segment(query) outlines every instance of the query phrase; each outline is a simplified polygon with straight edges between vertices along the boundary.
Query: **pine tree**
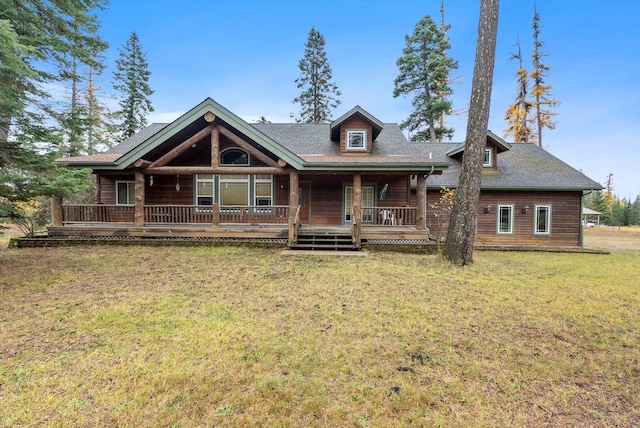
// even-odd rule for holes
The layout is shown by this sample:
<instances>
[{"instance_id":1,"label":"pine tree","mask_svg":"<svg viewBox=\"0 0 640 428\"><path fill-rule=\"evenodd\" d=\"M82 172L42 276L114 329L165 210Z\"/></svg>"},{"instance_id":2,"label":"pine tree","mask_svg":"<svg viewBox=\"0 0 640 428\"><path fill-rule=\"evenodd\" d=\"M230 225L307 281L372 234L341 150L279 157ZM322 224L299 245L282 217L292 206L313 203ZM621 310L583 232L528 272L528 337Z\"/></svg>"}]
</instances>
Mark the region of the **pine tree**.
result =
<instances>
[{"instance_id":1,"label":"pine tree","mask_svg":"<svg viewBox=\"0 0 640 428\"><path fill-rule=\"evenodd\" d=\"M64 196L76 193L89 183L88 171L80 170L73 171L53 165L53 159L57 156L58 136L50 126L51 110L48 104L49 95L44 89L47 84L61 80L63 70L67 70L69 54L75 51L77 55L84 55L81 51L84 42L88 43L98 36L86 34L80 42L72 37L74 33L74 22L84 22L94 8L103 8L105 0L58 1L22 0L18 1L2 1L0 9L0 100L0 217L16 220L25 215L25 211L20 209L21 204L28 204L40 196Z\"/></svg>"},{"instance_id":2,"label":"pine tree","mask_svg":"<svg viewBox=\"0 0 640 428\"><path fill-rule=\"evenodd\" d=\"M147 114L154 111L149 97L153 94L148 82L151 74L149 70L146 55L142 50L137 32L133 31L123 48L119 52L119 57L116 61L116 70L113 75L114 79L113 88L121 93L121 98L119 102L120 110L113 115L122 122L117 126L121 139L125 139L146 126L147 122L146 118Z\"/></svg>"},{"instance_id":3,"label":"pine tree","mask_svg":"<svg viewBox=\"0 0 640 428\"><path fill-rule=\"evenodd\" d=\"M450 114L452 107L452 103L448 98L453 92L449 84L449 74L451 69L457 69L459 63L447 56L447 51L451 47L446 38L446 31L438 27L431 17L427 15L416 24L413 34L405 36L406 46L403 50L403 56L396 61L399 70L399 74L394 81L393 97L396 98L401 95L411 95L414 110L406 120L399 125L404 129L408 129L413 135L412 139L418 140L441 141L443 137L451 137L454 130L440 125L441 114Z\"/></svg>"},{"instance_id":4,"label":"pine tree","mask_svg":"<svg viewBox=\"0 0 640 428\"><path fill-rule=\"evenodd\" d=\"M458 184L455 194L453 209L451 213L443 255L451 263L462 266L473 262L473 244L476 232L476 223L479 200L480 190L490 108L493 74L495 59L499 5L497 0L481 0L480 12L471 95L464 153Z\"/></svg>"},{"instance_id":5,"label":"pine tree","mask_svg":"<svg viewBox=\"0 0 640 428\"><path fill-rule=\"evenodd\" d=\"M518 86L517 94L515 102L509 106L505 114L505 119L510 126L504 130L504 137L507 138L511 137L515 143L529 142L531 134L530 122L531 124L530 111L531 104L528 99L528 72L524 66L521 51L520 43L518 39L517 46L517 52L511 55L511 60L518 60L519 66L516 73L516 78Z\"/></svg>"},{"instance_id":6,"label":"pine tree","mask_svg":"<svg viewBox=\"0 0 640 428\"><path fill-rule=\"evenodd\" d=\"M113 140L110 138L112 125L109 120L109 110L100 100L98 96L100 89L95 82L94 75L100 73L95 73L92 67L89 71L86 90L84 92L84 98L87 106L88 120L88 126L86 134L86 149L88 154L94 154L105 150L113 146Z\"/></svg>"},{"instance_id":7,"label":"pine tree","mask_svg":"<svg viewBox=\"0 0 640 428\"><path fill-rule=\"evenodd\" d=\"M72 43L72 50L60 55L61 68L60 73L61 80L69 82L70 88L68 102L62 108L62 112L53 113L62 127L63 143L61 154L72 156L77 156L83 154L88 154L90 150L87 146L86 136L92 125L89 108L82 93L87 82L89 71L101 72L104 68L102 53L107 49L108 44L97 35L98 27L96 14L85 14L75 18L71 25L71 33L67 36Z\"/></svg>"},{"instance_id":8,"label":"pine tree","mask_svg":"<svg viewBox=\"0 0 640 428\"><path fill-rule=\"evenodd\" d=\"M533 85L531 95L533 99L532 105L535 112L535 121L537 129L535 141L538 146L543 147L542 140L542 133L544 128L555 130L555 123L552 118L557 114L550 109L557 106L557 101L551 97L550 91L551 85L545 84L545 79L550 69L550 67L542 63L542 57L549 56L547 52L543 51L544 42L540 41L540 16L535 7L534 1L534 17L532 21L532 25L534 38L534 48L532 54L532 63L533 69L530 74L533 81Z\"/></svg>"},{"instance_id":9,"label":"pine tree","mask_svg":"<svg viewBox=\"0 0 640 428\"><path fill-rule=\"evenodd\" d=\"M294 80L298 88L303 90L301 94L292 101L300 104L301 109L298 122L313 123L325 123L331 120L331 111L341 103L338 97L342 94L336 84L332 82L332 71L324 49L325 41L321 33L312 27L309 33L305 48L304 56L299 62L298 66L302 75Z\"/></svg>"}]
</instances>

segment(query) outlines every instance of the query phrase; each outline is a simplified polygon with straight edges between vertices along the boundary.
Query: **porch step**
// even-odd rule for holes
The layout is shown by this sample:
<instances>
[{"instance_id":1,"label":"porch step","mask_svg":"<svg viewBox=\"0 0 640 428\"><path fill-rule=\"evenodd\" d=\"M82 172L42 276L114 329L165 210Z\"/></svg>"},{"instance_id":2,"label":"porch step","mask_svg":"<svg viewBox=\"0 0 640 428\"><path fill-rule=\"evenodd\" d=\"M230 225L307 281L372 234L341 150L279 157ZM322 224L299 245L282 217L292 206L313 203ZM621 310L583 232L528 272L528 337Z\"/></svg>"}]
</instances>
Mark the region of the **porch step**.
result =
<instances>
[{"instance_id":1,"label":"porch step","mask_svg":"<svg viewBox=\"0 0 640 428\"><path fill-rule=\"evenodd\" d=\"M291 245L289 249L296 250L313 250L336 251L358 251L362 249L354 243L352 236L347 234L321 232L319 233L300 233L297 238L296 242Z\"/></svg>"}]
</instances>

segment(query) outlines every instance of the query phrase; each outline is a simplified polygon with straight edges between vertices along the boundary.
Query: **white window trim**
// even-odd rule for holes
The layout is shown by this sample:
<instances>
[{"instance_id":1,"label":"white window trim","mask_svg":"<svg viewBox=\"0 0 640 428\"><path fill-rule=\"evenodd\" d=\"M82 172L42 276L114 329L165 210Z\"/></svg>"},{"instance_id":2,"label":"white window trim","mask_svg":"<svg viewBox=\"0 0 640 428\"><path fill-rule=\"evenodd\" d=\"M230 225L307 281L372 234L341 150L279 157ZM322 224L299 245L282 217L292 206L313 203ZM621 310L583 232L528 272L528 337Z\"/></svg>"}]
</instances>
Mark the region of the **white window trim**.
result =
<instances>
[{"instance_id":1,"label":"white window trim","mask_svg":"<svg viewBox=\"0 0 640 428\"><path fill-rule=\"evenodd\" d=\"M216 194L215 193L216 189L215 182L215 175L211 175L211 178L202 178L202 175L196 174L195 179L195 202L194 200L196 206L207 206L209 205L198 204L198 198L203 197L211 197L212 202L212 206L215 202L215 198ZM211 195L199 195L199 188L198 184L202 182L207 182L211 183L212 193ZM196 212L210 212L210 209L200 209Z\"/></svg>"},{"instance_id":2,"label":"white window trim","mask_svg":"<svg viewBox=\"0 0 640 428\"><path fill-rule=\"evenodd\" d=\"M514 205L510 204L499 204L496 209L497 217L496 234L513 234L514 222ZM501 231L501 210L504 208L508 209L510 213L509 218L509 231Z\"/></svg>"},{"instance_id":3,"label":"white window trim","mask_svg":"<svg viewBox=\"0 0 640 428\"><path fill-rule=\"evenodd\" d=\"M269 203L265 206L273 206L273 198L274 194L273 185L273 175L270 175L268 179L266 178L258 178L258 175L254 175L253 194L254 192L254 206L262 206L258 203L258 199L269 198ZM257 189L259 183L266 183L270 185L270 196L261 196L257 195Z\"/></svg>"},{"instance_id":4,"label":"white window trim","mask_svg":"<svg viewBox=\"0 0 640 428\"><path fill-rule=\"evenodd\" d=\"M132 183L135 187L135 181L123 180L121 181L116 181L115 184L115 201L116 205L129 206L135 205L135 189L134 190L134 194L132 195L129 194L129 187ZM133 196L134 203L120 203L118 200L118 194L119 196L118 188L119 184L127 184L127 201L129 201L131 195L132 196Z\"/></svg>"},{"instance_id":5,"label":"white window trim","mask_svg":"<svg viewBox=\"0 0 640 428\"><path fill-rule=\"evenodd\" d=\"M355 130L347 130L346 133L346 140L345 144L346 150L359 151L366 151L367 145L367 134L366 130L357 130L353 129ZM361 134L362 136L362 147L352 147L350 143L351 139L350 138L351 134Z\"/></svg>"},{"instance_id":6,"label":"white window trim","mask_svg":"<svg viewBox=\"0 0 640 428\"><path fill-rule=\"evenodd\" d=\"M351 207L353 204L353 184L348 184L343 186L343 223L351 223ZM374 208L376 205L376 186L367 183L361 185L362 191L362 204L361 209L364 210L368 208ZM369 193L372 204L371 206L365 206L365 193ZM370 218L362 221L371 223L373 220L372 216L374 210L370 210ZM349 199L346 195L350 192ZM363 216L361 212L361 216L366 218L366 214ZM351 205L347 203L351 201Z\"/></svg>"},{"instance_id":7,"label":"white window trim","mask_svg":"<svg viewBox=\"0 0 640 428\"><path fill-rule=\"evenodd\" d=\"M223 194L222 187L225 184L238 183L247 183L247 195L246 200L250 202L250 195L251 187L250 174L220 174L219 177L218 191L219 199L219 204L223 206L222 196ZM245 178L228 178L229 175L241 175Z\"/></svg>"},{"instance_id":8,"label":"white window trim","mask_svg":"<svg viewBox=\"0 0 640 428\"><path fill-rule=\"evenodd\" d=\"M492 149L488 148L486 149L485 150L485 160L483 163L483 167L492 167L493 165L493 153ZM487 152L488 154L488 163L486 162L487 156Z\"/></svg>"},{"instance_id":9,"label":"white window trim","mask_svg":"<svg viewBox=\"0 0 640 428\"><path fill-rule=\"evenodd\" d=\"M551 231L551 217L552 205L534 205L534 235L550 235ZM546 231L538 231L538 224L539 208L547 208L547 217L546 221L547 229Z\"/></svg>"}]
</instances>

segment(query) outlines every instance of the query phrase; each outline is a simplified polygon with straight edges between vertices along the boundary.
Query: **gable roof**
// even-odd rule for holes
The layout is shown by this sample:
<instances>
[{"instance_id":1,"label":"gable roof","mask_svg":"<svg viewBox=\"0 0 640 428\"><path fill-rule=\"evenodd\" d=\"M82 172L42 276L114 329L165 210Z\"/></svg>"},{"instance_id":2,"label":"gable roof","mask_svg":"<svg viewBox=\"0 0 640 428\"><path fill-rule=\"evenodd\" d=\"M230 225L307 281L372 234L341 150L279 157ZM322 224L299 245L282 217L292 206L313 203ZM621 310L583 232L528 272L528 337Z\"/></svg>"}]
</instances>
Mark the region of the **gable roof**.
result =
<instances>
[{"instance_id":1,"label":"gable roof","mask_svg":"<svg viewBox=\"0 0 640 428\"><path fill-rule=\"evenodd\" d=\"M87 166L104 169L122 170L155 149L171 137L191 126L203 128L208 124L203 118L206 113L213 113L216 117L263 147L297 169L302 167L303 161L277 142L253 128L246 122L210 98L206 98L205 100L169 124L153 124L130 137L111 149L107 153L113 156L110 161L96 162L88 156L84 156L73 158L61 158L56 160L79 166ZM203 124L198 124L199 120Z\"/></svg>"},{"instance_id":2,"label":"gable roof","mask_svg":"<svg viewBox=\"0 0 640 428\"><path fill-rule=\"evenodd\" d=\"M384 124L358 106L331 124L249 124L208 97L196 106L170 124L153 124L122 142L108 151L100 160L87 156L71 158L61 158L57 161L79 166L86 166L106 170L123 170L155 149L172 137L186 130L198 132L208 124L203 118L205 114L212 113L218 119L278 157L297 170L329 170L333 169L371 171L375 170L402 171L439 171L448 167L449 163L445 156L438 160L426 158L420 150L412 150L413 145L408 142L397 124ZM331 129L338 126L353 115L360 115L372 124L376 138L371 154L367 156L340 156L339 146L331 141Z\"/></svg>"},{"instance_id":3,"label":"gable roof","mask_svg":"<svg viewBox=\"0 0 640 428\"><path fill-rule=\"evenodd\" d=\"M339 140L338 134L340 127L344 122L353 117L359 115L371 124L373 132L372 140L376 140L376 139L384 126L384 124L372 115L366 111L357 104L356 106L336 120L332 122L330 126L331 132L331 136L332 140Z\"/></svg>"},{"instance_id":4,"label":"gable roof","mask_svg":"<svg viewBox=\"0 0 640 428\"><path fill-rule=\"evenodd\" d=\"M340 147L330 139L330 124L270 124L256 123L250 125L277 141L305 162L303 169L318 170L344 169L369 171L378 170L398 171L405 170L441 170L448 167L450 163L446 156L430 157L428 147L407 142L406 138L397 124L383 124L379 134L373 145L371 153L366 155L341 155Z\"/></svg>"},{"instance_id":5,"label":"gable roof","mask_svg":"<svg viewBox=\"0 0 640 428\"><path fill-rule=\"evenodd\" d=\"M601 185L570 166L543 149L532 143L519 143L510 145L510 149L502 153L497 157L498 171L483 173L481 188L487 190L506 190L510 189L525 190L579 190L602 189ZM461 166L460 160L452 159L451 165L442 175L431 177L427 182L428 188L439 188L443 186L451 188L457 187ZM454 143L427 143L435 151L446 154L451 153L452 147L456 147Z\"/></svg>"},{"instance_id":6,"label":"gable roof","mask_svg":"<svg viewBox=\"0 0 640 428\"><path fill-rule=\"evenodd\" d=\"M496 147L497 153L501 153L510 149L511 145L498 136L489 129L487 132L487 142L493 143ZM465 143L458 143L447 152L447 156L454 157L461 157L464 151L465 147Z\"/></svg>"}]
</instances>

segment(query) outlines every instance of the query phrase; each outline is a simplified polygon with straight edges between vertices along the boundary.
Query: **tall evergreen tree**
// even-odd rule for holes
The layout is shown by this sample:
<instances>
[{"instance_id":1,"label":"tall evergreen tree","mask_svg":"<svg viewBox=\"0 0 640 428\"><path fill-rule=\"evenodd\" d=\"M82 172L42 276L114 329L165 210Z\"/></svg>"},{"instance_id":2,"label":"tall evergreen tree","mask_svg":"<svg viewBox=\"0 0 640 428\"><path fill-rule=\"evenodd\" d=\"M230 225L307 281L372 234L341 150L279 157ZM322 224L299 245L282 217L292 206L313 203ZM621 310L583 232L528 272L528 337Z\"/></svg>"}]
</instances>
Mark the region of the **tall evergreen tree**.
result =
<instances>
[{"instance_id":1,"label":"tall evergreen tree","mask_svg":"<svg viewBox=\"0 0 640 428\"><path fill-rule=\"evenodd\" d=\"M511 137L515 143L529 142L531 135L531 129L530 125L531 121L530 114L530 110L531 104L528 98L528 72L524 66L521 51L520 43L518 39L517 46L517 52L512 55L511 59L518 61L519 66L516 72L517 88L517 95L514 103L509 106L505 114L505 118L510 126L504 132L504 137L507 138Z\"/></svg>"},{"instance_id":2,"label":"tall evergreen tree","mask_svg":"<svg viewBox=\"0 0 640 428\"><path fill-rule=\"evenodd\" d=\"M37 0L24 0L18 1L0 0L0 209L0 217L15 219L25 215L19 204L28 202L39 196L63 196L75 193L89 182L87 171L73 171L57 167L51 162L57 155L57 135L46 124L51 117L51 111L48 104L49 95L42 89L49 83L61 80L66 69L68 55L82 48L74 37L74 23L84 21L94 8L103 8L104 0L51 1ZM87 34L85 41L99 38L94 34Z\"/></svg>"},{"instance_id":3,"label":"tall evergreen tree","mask_svg":"<svg viewBox=\"0 0 640 428\"><path fill-rule=\"evenodd\" d=\"M121 140L127 138L147 125L147 114L154 111L149 98L154 92L149 85L150 72L148 66L146 55L143 51L137 33L133 31L123 48L119 52L119 57L116 61L116 70L113 75L114 79L113 88L121 93L121 98L119 102L120 109L113 116L122 122L118 125Z\"/></svg>"},{"instance_id":4,"label":"tall evergreen tree","mask_svg":"<svg viewBox=\"0 0 640 428\"><path fill-rule=\"evenodd\" d=\"M453 209L450 218L445 245L443 249L443 256L452 263L458 265L466 265L473 262L473 245L474 241L483 165L487 134L495 57L497 33L499 4L498 0L481 0L480 13L471 96L464 152L458 185L455 193Z\"/></svg>"},{"instance_id":5,"label":"tall evergreen tree","mask_svg":"<svg viewBox=\"0 0 640 428\"><path fill-rule=\"evenodd\" d=\"M336 84L332 82L332 71L325 52L325 40L321 33L312 27L309 33L305 48L304 56L299 62L298 66L302 75L294 80L298 89L302 89L302 93L292 101L300 104L300 118L296 121L308 123L324 123L330 121L332 109L336 108L341 102L338 97L342 94Z\"/></svg>"},{"instance_id":6,"label":"tall evergreen tree","mask_svg":"<svg viewBox=\"0 0 640 428\"><path fill-rule=\"evenodd\" d=\"M68 38L72 41L72 51L60 54L62 67L60 71L61 79L69 84L68 100L59 112L54 113L62 127L63 145L60 152L66 155L73 156L89 153L86 135L92 127L92 121L87 104L83 95L83 86L88 86L88 75L90 70L100 72L105 68L102 54L109 45L97 35L98 27L97 15L93 14L86 14L74 18Z\"/></svg>"},{"instance_id":7,"label":"tall evergreen tree","mask_svg":"<svg viewBox=\"0 0 640 428\"><path fill-rule=\"evenodd\" d=\"M535 120L537 131L535 135L535 141L538 146L543 147L542 140L542 133L544 128L551 129L555 129L555 122L552 120L556 113L551 110L558 104L556 100L552 98L550 93L551 85L544 83L550 67L542 63L542 58L549 55L543 50L544 44L540 39L540 16L535 6L534 1L534 17L532 21L533 34L534 38L534 48L531 56L533 69L530 74L533 81L533 85L531 95L533 99L532 105L535 112Z\"/></svg>"},{"instance_id":8,"label":"tall evergreen tree","mask_svg":"<svg viewBox=\"0 0 640 428\"><path fill-rule=\"evenodd\" d=\"M87 106L88 122L88 128L86 134L86 149L88 154L94 154L109 148L113 146L114 142L111 137L112 125L109 120L109 110L99 98L100 87L96 83L93 76L100 73L95 73L93 68L89 68L87 86L84 92L84 98Z\"/></svg>"},{"instance_id":9,"label":"tall evergreen tree","mask_svg":"<svg viewBox=\"0 0 640 428\"><path fill-rule=\"evenodd\" d=\"M414 110L406 120L400 124L403 129L407 128L413 135L412 139L418 140L441 141L443 137L451 137L454 130L440 125L441 115L450 113L453 105L448 98L453 92L449 84L449 76L450 70L458 68L458 62L447 56L447 51L451 47L447 40L445 31L437 26L430 16L426 16L418 22L411 36L405 36L406 46L403 50L403 56L396 61L399 70L399 74L394 81L393 98L403 95L413 95L412 103Z\"/></svg>"}]
</instances>

